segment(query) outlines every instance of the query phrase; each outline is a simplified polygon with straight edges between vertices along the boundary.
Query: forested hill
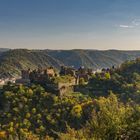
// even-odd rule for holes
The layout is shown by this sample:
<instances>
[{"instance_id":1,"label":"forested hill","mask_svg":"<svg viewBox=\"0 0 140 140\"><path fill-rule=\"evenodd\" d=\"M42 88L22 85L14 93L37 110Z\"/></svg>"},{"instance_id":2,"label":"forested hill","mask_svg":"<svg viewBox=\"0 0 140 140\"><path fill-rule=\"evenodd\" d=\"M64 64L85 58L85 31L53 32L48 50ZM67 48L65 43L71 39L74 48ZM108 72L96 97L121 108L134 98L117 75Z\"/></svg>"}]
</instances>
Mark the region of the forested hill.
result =
<instances>
[{"instance_id":1,"label":"forested hill","mask_svg":"<svg viewBox=\"0 0 140 140\"><path fill-rule=\"evenodd\" d=\"M113 65L118 65L125 61L130 59L134 59L138 57L140 57L140 51L127 51L109 50L105 51L93 50L30 50L22 49L8 50L8 49L4 51L0 51L0 77L14 76L18 76L20 74L20 70L29 68L33 69L39 67L53 66L57 69L59 69L61 65L72 66L76 67L82 66L89 67L95 69L106 67L110 67Z\"/></svg>"},{"instance_id":2,"label":"forested hill","mask_svg":"<svg viewBox=\"0 0 140 140\"><path fill-rule=\"evenodd\" d=\"M26 69L30 68L31 69L35 69L47 66L54 66L55 68L59 68L61 64L62 63L58 61L60 60L57 60L48 55L46 52L42 51L33 51L22 49L19 49L15 50L11 50L3 53L0 58L0 77L8 77L15 76L13 77L19 76L22 69Z\"/></svg>"},{"instance_id":3,"label":"forested hill","mask_svg":"<svg viewBox=\"0 0 140 140\"><path fill-rule=\"evenodd\" d=\"M48 92L40 85L34 83L27 86L20 84L15 84L9 83L1 87L0 102L0 140L140 140L140 59L135 59L137 60L127 61L121 64L119 68L113 69L105 70L100 73L93 74L87 83L83 82L79 85L75 85L80 89L81 92L77 92L69 91L62 95L58 95L53 92ZM61 76L66 80L68 76Z\"/></svg>"},{"instance_id":4,"label":"forested hill","mask_svg":"<svg viewBox=\"0 0 140 140\"><path fill-rule=\"evenodd\" d=\"M90 67L96 69L102 68L105 67L111 67L113 65L118 65L125 61L130 59L134 59L140 56L140 51L127 51L109 50L105 51L97 50L63 50L48 50L47 53L54 58L58 59L59 60L66 65L73 65L74 67L78 67L82 65L86 67Z\"/></svg>"}]
</instances>

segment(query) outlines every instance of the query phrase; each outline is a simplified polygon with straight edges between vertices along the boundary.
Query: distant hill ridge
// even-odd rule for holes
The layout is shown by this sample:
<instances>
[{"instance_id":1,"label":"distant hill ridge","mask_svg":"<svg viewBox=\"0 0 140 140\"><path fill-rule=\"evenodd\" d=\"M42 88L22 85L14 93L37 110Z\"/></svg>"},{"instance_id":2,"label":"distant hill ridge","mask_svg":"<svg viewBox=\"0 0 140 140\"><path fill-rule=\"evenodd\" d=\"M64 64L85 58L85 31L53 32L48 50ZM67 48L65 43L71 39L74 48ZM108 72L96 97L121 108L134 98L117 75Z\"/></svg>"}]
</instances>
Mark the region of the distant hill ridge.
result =
<instances>
[{"instance_id":1,"label":"distant hill ridge","mask_svg":"<svg viewBox=\"0 0 140 140\"><path fill-rule=\"evenodd\" d=\"M75 50L35 50L19 49L15 49L11 50L7 49L6 50L0 49L0 78L5 77L15 77L20 75L20 71L23 69L29 69L27 68L34 69L40 67L44 67L51 66L56 67L54 68L59 69L61 65L72 66L76 67L77 68L81 66L89 67L95 69L99 69L105 67L110 67L113 65L117 66L118 65L127 60L136 59L134 58L140 57L140 51L129 51L109 50L82 50L79 49Z\"/></svg>"}]
</instances>

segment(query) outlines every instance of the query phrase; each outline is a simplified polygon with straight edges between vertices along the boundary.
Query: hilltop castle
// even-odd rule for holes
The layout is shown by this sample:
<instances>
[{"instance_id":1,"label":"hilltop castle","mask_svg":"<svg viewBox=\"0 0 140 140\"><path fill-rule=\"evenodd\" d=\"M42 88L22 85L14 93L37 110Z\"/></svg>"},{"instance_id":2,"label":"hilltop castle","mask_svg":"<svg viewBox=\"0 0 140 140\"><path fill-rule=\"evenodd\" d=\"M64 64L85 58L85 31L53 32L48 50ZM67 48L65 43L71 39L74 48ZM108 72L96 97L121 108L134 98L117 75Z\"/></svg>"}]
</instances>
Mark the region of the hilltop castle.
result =
<instances>
[{"instance_id":1,"label":"hilltop castle","mask_svg":"<svg viewBox=\"0 0 140 140\"><path fill-rule=\"evenodd\" d=\"M21 73L21 79L17 79L16 83L23 84L27 85L31 83L40 84L45 87L45 88L48 92L52 92L60 95L64 95L66 93L70 91L73 91L73 89L75 85L79 85L79 82L81 78L87 83L90 77L93 73L92 69L87 69L83 67L78 68L80 69L76 69L72 67L70 67L62 66L59 73L60 74L56 73L56 71L53 67L49 67L44 69L36 69L31 71L30 69L26 70L22 70Z\"/></svg>"}]
</instances>

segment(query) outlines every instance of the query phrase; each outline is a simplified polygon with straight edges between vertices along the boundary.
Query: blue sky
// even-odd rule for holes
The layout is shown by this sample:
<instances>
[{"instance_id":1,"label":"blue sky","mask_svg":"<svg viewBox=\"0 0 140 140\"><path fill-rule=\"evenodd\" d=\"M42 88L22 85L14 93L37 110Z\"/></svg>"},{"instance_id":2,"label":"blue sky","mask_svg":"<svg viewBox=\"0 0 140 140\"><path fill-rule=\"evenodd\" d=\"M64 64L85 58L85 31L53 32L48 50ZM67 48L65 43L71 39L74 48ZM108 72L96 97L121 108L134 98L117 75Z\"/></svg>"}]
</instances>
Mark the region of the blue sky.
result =
<instances>
[{"instance_id":1,"label":"blue sky","mask_svg":"<svg viewBox=\"0 0 140 140\"><path fill-rule=\"evenodd\" d=\"M0 0L0 47L5 48L17 48L40 49L125 49L123 50L131 49L131 50L135 49L140 50L140 0Z\"/></svg>"}]
</instances>

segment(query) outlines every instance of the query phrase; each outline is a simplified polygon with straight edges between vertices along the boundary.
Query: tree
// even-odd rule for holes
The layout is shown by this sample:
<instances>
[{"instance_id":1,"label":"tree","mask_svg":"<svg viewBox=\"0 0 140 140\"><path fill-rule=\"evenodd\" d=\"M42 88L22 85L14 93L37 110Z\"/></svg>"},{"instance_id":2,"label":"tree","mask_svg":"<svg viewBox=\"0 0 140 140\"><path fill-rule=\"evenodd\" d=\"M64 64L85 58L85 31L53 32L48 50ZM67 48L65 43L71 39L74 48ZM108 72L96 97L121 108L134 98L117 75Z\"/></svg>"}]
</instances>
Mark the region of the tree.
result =
<instances>
[{"instance_id":1,"label":"tree","mask_svg":"<svg viewBox=\"0 0 140 140\"><path fill-rule=\"evenodd\" d=\"M79 85L82 85L80 86L85 85L85 81L84 78L80 78L79 81Z\"/></svg>"}]
</instances>

